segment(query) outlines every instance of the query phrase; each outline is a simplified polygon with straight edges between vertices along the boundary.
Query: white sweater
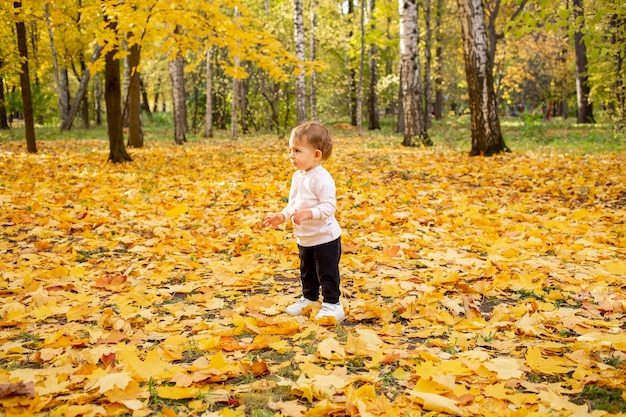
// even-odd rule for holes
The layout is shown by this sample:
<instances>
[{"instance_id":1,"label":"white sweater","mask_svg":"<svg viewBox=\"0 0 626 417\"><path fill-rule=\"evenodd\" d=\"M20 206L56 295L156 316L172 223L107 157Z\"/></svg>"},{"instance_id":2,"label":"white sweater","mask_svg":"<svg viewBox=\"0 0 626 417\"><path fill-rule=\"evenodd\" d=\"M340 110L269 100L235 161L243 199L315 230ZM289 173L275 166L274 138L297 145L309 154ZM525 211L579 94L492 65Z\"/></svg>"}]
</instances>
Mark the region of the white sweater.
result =
<instances>
[{"instance_id":1,"label":"white sweater","mask_svg":"<svg viewBox=\"0 0 626 417\"><path fill-rule=\"evenodd\" d=\"M295 210L303 210L310 209L312 213L312 220L302 221L300 225L294 224L294 234L298 243L302 246L307 247L315 246L333 241L341 235L342 230L334 215L336 208L336 189L334 180L325 168L319 166L307 172L299 170L294 173L290 190L288 206L281 212L286 219L290 219Z\"/></svg>"}]
</instances>

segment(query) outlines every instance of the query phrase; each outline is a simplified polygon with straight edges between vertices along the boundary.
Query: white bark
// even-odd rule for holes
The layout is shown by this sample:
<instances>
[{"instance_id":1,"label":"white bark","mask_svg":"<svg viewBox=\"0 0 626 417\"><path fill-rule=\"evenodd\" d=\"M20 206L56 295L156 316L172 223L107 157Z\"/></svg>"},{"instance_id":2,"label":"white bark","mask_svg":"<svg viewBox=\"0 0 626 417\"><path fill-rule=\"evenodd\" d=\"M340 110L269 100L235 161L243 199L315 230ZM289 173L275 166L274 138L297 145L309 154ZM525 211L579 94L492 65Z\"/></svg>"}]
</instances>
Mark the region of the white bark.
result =
<instances>
[{"instance_id":1,"label":"white bark","mask_svg":"<svg viewBox=\"0 0 626 417\"><path fill-rule=\"evenodd\" d=\"M295 45L295 51L296 59L299 63L296 72L295 91L296 89L296 112L297 124L300 124L306 121L306 83L304 62L305 60L305 41L303 17L303 4L302 0L294 0L294 23Z\"/></svg>"},{"instance_id":2,"label":"white bark","mask_svg":"<svg viewBox=\"0 0 626 417\"><path fill-rule=\"evenodd\" d=\"M310 22L311 26L310 31L310 48L309 52L310 62L313 62L317 59L316 54L316 42L317 44L316 35L317 24L316 17L316 0L311 0L311 18ZM317 90L316 85L317 77L317 73L314 68L311 72L309 81L310 89L309 96L311 120L318 120L317 105L317 95L316 97Z\"/></svg>"},{"instance_id":3,"label":"white bark","mask_svg":"<svg viewBox=\"0 0 626 417\"><path fill-rule=\"evenodd\" d=\"M47 25L50 42L54 73L61 121L66 121L69 110L69 84L67 75L67 71L59 69L57 54L49 11L49 5L46 1L45 8L45 14Z\"/></svg>"},{"instance_id":4,"label":"white bark","mask_svg":"<svg viewBox=\"0 0 626 417\"><path fill-rule=\"evenodd\" d=\"M212 112L212 65L211 67L212 47L208 47L206 55L206 100L205 123L205 138L213 137Z\"/></svg>"},{"instance_id":5,"label":"white bark","mask_svg":"<svg viewBox=\"0 0 626 417\"><path fill-rule=\"evenodd\" d=\"M185 103L184 80L184 58L179 53L174 60L169 62L169 70L171 79L174 116L175 143L182 144L186 141L186 116Z\"/></svg>"},{"instance_id":6,"label":"white bark","mask_svg":"<svg viewBox=\"0 0 626 417\"><path fill-rule=\"evenodd\" d=\"M404 139L403 144L409 146L417 145L416 141L423 141L427 138L424 126L420 100L420 64L418 44L418 36L419 32L417 22L417 9L416 0L400 0L400 44L402 72L402 96L405 125Z\"/></svg>"}]
</instances>

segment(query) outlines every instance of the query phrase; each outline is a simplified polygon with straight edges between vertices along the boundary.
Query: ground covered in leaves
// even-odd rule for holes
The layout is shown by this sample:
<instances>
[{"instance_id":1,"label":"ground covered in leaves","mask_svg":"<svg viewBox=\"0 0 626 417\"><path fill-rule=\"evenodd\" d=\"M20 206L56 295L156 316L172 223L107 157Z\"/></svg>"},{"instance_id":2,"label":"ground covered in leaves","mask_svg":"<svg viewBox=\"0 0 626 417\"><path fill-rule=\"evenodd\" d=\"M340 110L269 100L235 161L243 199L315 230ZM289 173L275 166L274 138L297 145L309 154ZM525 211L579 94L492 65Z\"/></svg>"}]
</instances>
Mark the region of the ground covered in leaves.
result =
<instances>
[{"instance_id":1,"label":"ground covered in leaves","mask_svg":"<svg viewBox=\"0 0 626 417\"><path fill-rule=\"evenodd\" d=\"M314 323L309 316L289 317L283 309L300 295L296 246L288 226L273 231L261 228L261 218L285 205L292 169L287 160L286 142L271 138L189 143L181 147L161 141L131 152L134 162L121 165L106 164L106 141L40 141L38 155L25 155L23 143L8 142L0 146L0 414L7 416L96 416L100 415L231 416L413 416L439 414L470 416L595 416L626 413L626 176L626 154L572 156L556 153L512 153L487 159L445 149L405 149L390 141L338 137L335 154L326 165L335 178L338 191L338 218L344 229L341 271L347 320L337 326Z\"/></svg>"}]
</instances>

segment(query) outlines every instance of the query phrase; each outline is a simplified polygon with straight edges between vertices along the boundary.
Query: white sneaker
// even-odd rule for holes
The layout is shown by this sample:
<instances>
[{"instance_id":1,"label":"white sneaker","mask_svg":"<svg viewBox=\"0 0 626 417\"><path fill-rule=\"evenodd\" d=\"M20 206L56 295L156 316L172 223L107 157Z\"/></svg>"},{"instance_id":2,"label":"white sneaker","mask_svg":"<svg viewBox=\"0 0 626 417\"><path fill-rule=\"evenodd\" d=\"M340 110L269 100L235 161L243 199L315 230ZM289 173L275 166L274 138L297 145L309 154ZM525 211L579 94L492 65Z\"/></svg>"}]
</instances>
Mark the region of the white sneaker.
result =
<instances>
[{"instance_id":1,"label":"white sneaker","mask_svg":"<svg viewBox=\"0 0 626 417\"><path fill-rule=\"evenodd\" d=\"M342 305L340 302L336 304L322 303L321 309L315 317L315 321L324 317L333 317L336 319L336 323L338 323L345 319L345 313Z\"/></svg>"},{"instance_id":2,"label":"white sneaker","mask_svg":"<svg viewBox=\"0 0 626 417\"><path fill-rule=\"evenodd\" d=\"M316 303L317 302L304 298L306 297L301 297L298 301L290 305L286 308L286 312L290 315L294 316L301 315L304 308L312 304Z\"/></svg>"}]
</instances>

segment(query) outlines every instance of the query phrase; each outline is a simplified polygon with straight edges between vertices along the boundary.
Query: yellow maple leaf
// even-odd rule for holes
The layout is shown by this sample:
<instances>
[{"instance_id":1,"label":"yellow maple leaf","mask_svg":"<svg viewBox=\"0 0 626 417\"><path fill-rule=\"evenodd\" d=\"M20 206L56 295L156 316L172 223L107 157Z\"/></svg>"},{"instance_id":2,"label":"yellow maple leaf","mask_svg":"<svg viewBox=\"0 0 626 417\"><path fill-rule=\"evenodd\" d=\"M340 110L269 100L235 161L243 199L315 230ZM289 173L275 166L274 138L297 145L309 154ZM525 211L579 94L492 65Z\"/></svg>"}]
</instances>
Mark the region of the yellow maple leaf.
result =
<instances>
[{"instance_id":1,"label":"yellow maple leaf","mask_svg":"<svg viewBox=\"0 0 626 417\"><path fill-rule=\"evenodd\" d=\"M412 390L408 390L409 395L417 399L421 403L422 403L425 410L448 413L450 414L462 416L466 415L464 410L457 406L457 401L454 400L441 395L431 393Z\"/></svg>"},{"instance_id":2,"label":"yellow maple leaf","mask_svg":"<svg viewBox=\"0 0 626 417\"><path fill-rule=\"evenodd\" d=\"M501 356L489 360L483 363L484 366L491 371L497 374L498 379L503 380L507 380L517 378L521 378L525 372L522 369L522 365L520 360L512 357L507 357Z\"/></svg>"},{"instance_id":3,"label":"yellow maple leaf","mask_svg":"<svg viewBox=\"0 0 626 417\"><path fill-rule=\"evenodd\" d=\"M169 217L178 217L189 212L189 207L185 204L180 204L170 209L165 212L165 215Z\"/></svg>"},{"instance_id":4,"label":"yellow maple leaf","mask_svg":"<svg viewBox=\"0 0 626 417\"><path fill-rule=\"evenodd\" d=\"M124 372L118 373L112 373L104 376L98 379L93 381L84 388L88 391L97 388L99 393L105 393L115 388L118 388L124 390L129 383L132 379L128 373Z\"/></svg>"},{"instance_id":5,"label":"yellow maple leaf","mask_svg":"<svg viewBox=\"0 0 626 417\"><path fill-rule=\"evenodd\" d=\"M541 350L537 347L529 347L526 356L526 362L533 371L545 374L561 374L566 373L573 369L573 364L568 360L564 358L543 358ZM564 363L570 363L572 366L563 366Z\"/></svg>"},{"instance_id":6,"label":"yellow maple leaf","mask_svg":"<svg viewBox=\"0 0 626 417\"><path fill-rule=\"evenodd\" d=\"M200 393L200 389L197 387L162 386L158 386L156 389L157 394L160 398L176 400L184 399L188 399L197 397Z\"/></svg>"},{"instance_id":7,"label":"yellow maple leaf","mask_svg":"<svg viewBox=\"0 0 626 417\"><path fill-rule=\"evenodd\" d=\"M317 351L320 357L329 360L342 360L345 358L346 354L344 347L334 338L328 338L319 343Z\"/></svg>"}]
</instances>

